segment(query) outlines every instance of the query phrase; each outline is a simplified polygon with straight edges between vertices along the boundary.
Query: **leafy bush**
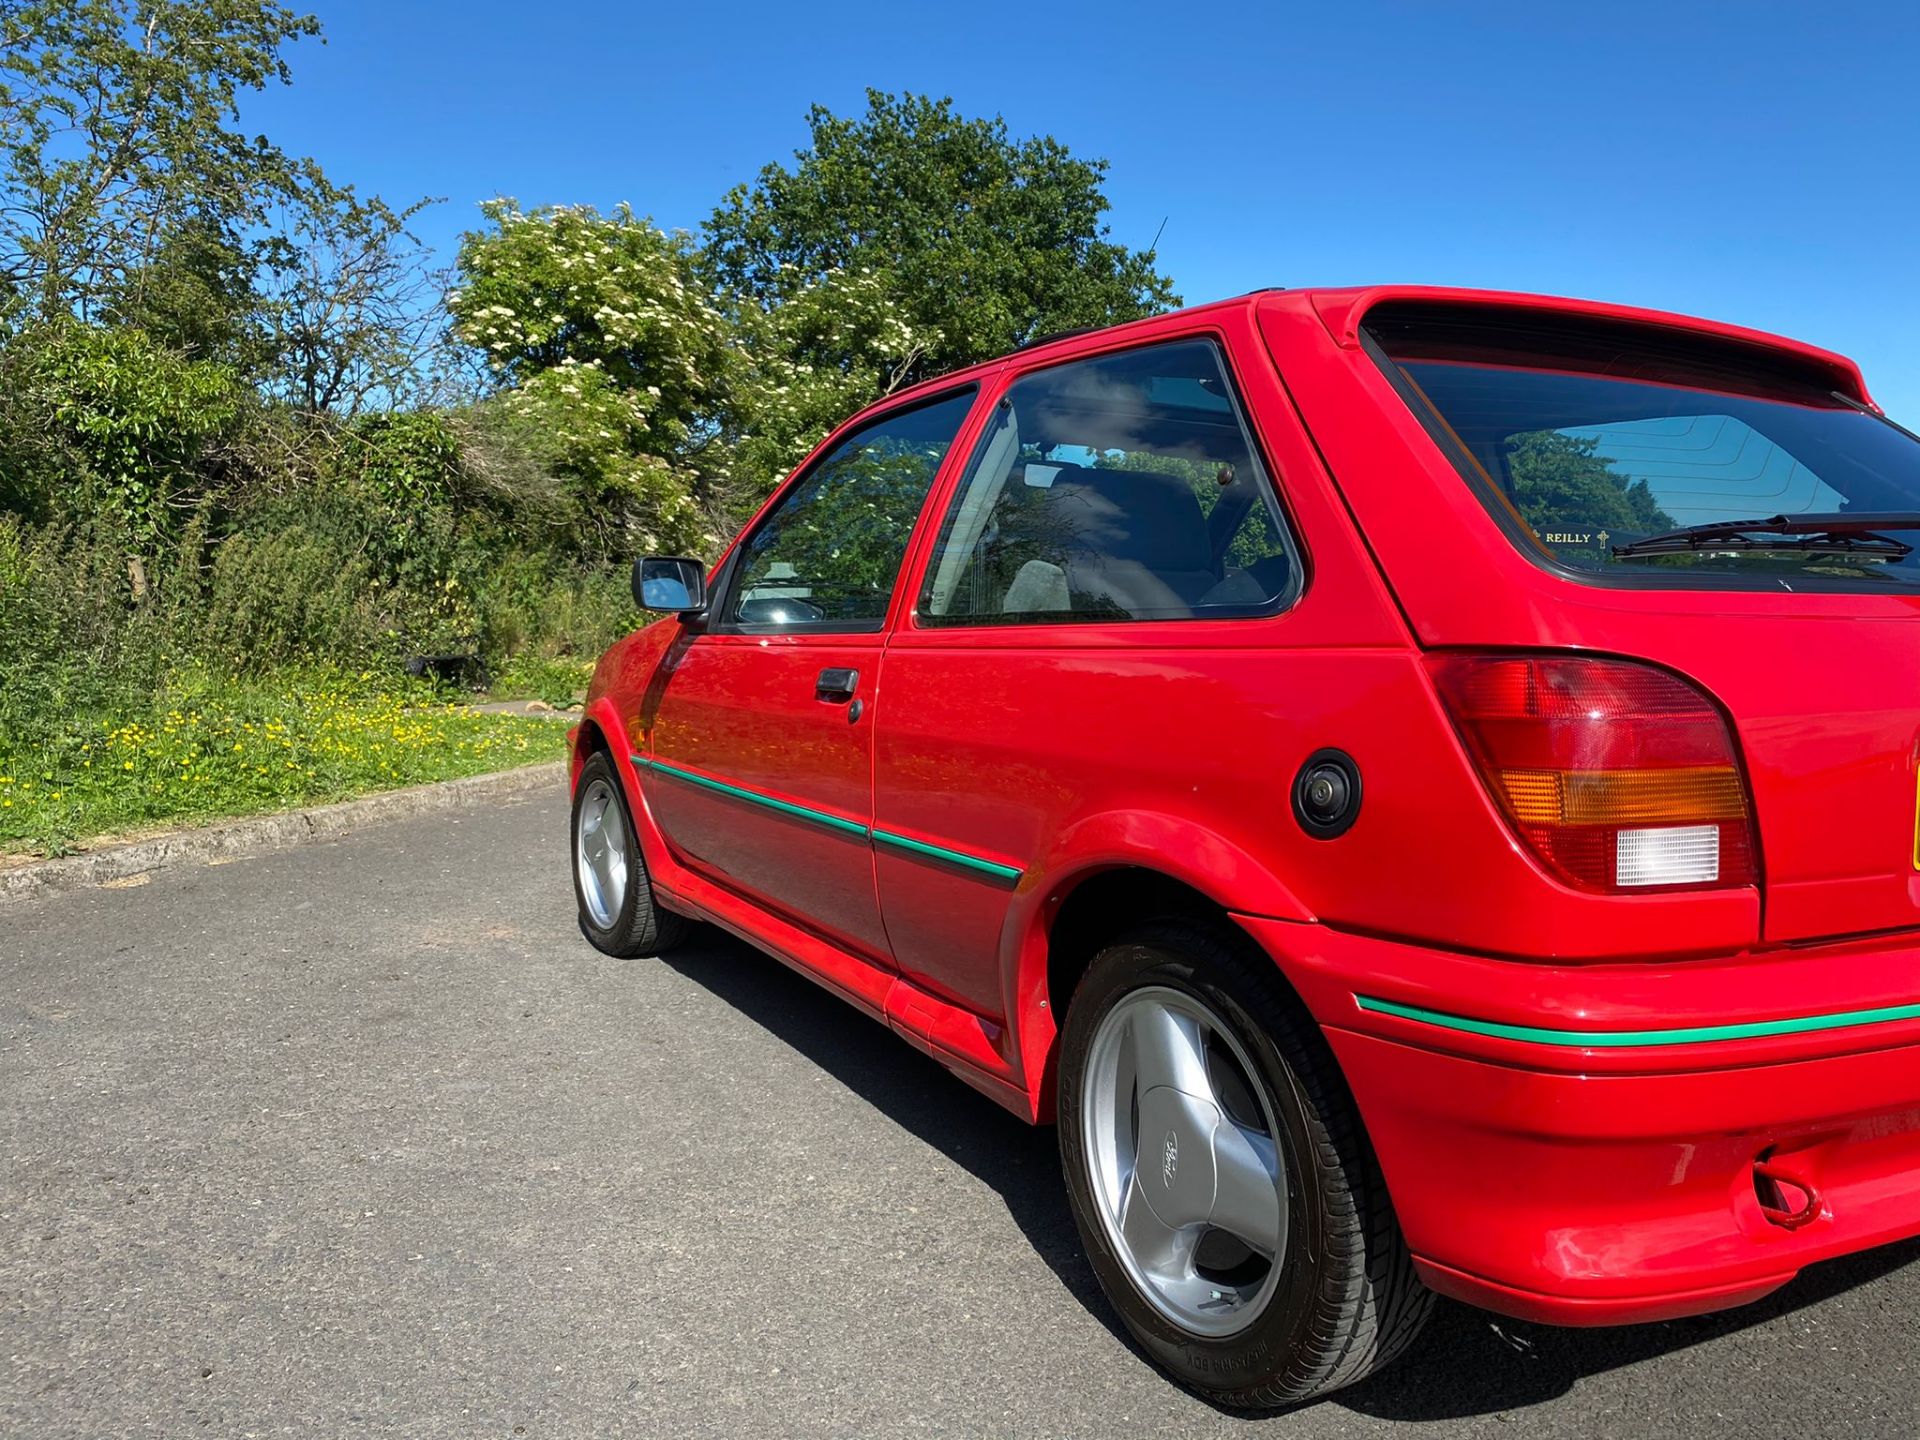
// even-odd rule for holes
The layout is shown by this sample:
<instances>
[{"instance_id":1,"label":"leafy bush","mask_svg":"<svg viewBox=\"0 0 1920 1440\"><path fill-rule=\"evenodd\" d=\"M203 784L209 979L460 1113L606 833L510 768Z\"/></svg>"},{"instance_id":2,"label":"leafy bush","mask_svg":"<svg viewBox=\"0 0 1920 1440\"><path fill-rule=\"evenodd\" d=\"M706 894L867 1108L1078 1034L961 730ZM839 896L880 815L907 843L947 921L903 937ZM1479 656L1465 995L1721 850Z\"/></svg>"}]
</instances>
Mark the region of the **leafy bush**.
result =
<instances>
[{"instance_id":1,"label":"leafy bush","mask_svg":"<svg viewBox=\"0 0 1920 1440\"><path fill-rule=\"evenodd\" d=\"M77 492L35 496L37 508L85 514L121 527L136 546L147 548L175 531L181 512L190 509L204 491L207 476L200 463L210 445L233 425L242 407L236 375L223 364L185 360L134 329L106 329L62 321L15 341L25 361L11 368L25 429L17 434L57 463L29 467L42 474L70 456L77 464Z\"/></svg>"},{"instance_id":2,"label":"leafy bush","mask_svg":"<svg viewBox=\"0 0 1920 1440\"><path fill-rule=\"evenodd\" d=\"M124 552L85 531L69 529L33 530L14 517L0 516L0 745L11 736L37 733L58 717L110 706L149 691L164 667L162 628L151 610L132 607Z\"/></svg>"},{"instance_id":3,"label":"leafy bush","mask_svg":"<svg viewBox=\"0 0 1920 1440\"><path fill-rule=\"evenodd\" d=\"M395 626L363 549L337 525L298 513L277 518L281 523L241 528L211 548L210 560L197 577L182 568L173 591L199 580L198 605L180 601L173 612L177 623L193 618L198 642L191 645L192 654L228 669L261 674L278 666L326 657L341 665L371 665L390 655Z\"/></svg>"},{"instance_id":4,"label":"leafy bush","mask_svg":"<svg viewBox=\"0 0 1920 1440\"><path fill-rule=\"evenodd\" d=\"M336 468L357 480L361 488L394 519L403 522L421 510L449 507L458 492L463 460L460 441L442 412L423 410L375 414L361 418L343 436Z\"/></svg>"}]
</instances>

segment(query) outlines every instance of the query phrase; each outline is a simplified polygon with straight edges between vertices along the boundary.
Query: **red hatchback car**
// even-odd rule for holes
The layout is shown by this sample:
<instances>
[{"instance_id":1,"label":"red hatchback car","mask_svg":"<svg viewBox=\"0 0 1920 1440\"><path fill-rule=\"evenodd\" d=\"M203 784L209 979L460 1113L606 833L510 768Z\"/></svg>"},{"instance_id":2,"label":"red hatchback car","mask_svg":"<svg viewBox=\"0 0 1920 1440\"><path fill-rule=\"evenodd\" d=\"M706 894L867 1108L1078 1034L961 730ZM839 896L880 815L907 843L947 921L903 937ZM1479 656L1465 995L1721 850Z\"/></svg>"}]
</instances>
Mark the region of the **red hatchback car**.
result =
<instances>
[{"instance_id":1,"label":"red hatchback car","mask_svg":"<svg viewBox=\"0 0 1920 1440\"><path fill-rule=\"evenodd\" d=\"M605 654L573 745L575 872L583 931L603 951L632 956L674 944L691 918L720 924L817 979L1028 1121L1057 1123L1065 1180L1093 1268L1133 1335L1178 1380L1233 1406L1286 1406L1366 1376L1410 1343L1437 1292L1517 1317L1575 1325L1655 1320L1751 1302L1817 1261L1920 1232L1920 666L1920 440L1882 417L1849 360L1781 338L1671 315L1521 295L1392 287L1259 294L1041 345L889 398L827 437L711 570L674 558L636 565L637 598L664 617Z\"/></svg>"}]
</instances>

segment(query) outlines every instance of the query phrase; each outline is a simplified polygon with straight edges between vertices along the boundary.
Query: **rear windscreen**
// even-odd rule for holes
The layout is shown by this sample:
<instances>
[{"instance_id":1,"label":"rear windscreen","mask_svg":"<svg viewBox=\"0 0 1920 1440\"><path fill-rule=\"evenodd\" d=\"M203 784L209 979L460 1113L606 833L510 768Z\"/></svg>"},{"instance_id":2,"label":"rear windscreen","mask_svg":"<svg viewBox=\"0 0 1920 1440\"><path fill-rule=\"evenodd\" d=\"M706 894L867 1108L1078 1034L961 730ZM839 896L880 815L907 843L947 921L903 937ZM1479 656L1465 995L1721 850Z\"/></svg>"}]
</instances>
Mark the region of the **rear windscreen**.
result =
<instances>
[{"instance_id":1,"label":"rear windscreen","mask_svg":"<svg viewBox=\"0 0 1920 1440\"><path fill-rule=\"evenodd\" d=\"M1920 440L1832 390L1836 377L1798 366L1794 357L1734 343L1674 341L1628 327L1564 325L1472 312L1375 312L1367 318L1368 337L1402 392L1496 516L1525 548L1576 570L1695 583L1821 588L1920 589Z\"/></svg>"}]
</instances>

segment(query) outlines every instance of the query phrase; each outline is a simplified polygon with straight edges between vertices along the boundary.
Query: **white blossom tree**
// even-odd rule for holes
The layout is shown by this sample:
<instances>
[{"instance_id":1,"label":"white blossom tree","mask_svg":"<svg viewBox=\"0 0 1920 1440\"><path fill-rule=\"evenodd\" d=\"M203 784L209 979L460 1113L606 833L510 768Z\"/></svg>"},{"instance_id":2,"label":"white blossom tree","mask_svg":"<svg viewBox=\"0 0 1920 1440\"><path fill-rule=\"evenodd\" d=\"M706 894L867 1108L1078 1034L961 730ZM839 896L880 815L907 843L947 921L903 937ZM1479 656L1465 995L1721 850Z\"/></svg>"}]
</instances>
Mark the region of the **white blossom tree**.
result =
<instances>
[{"instance_id":1,"label":"white blossom tree","mask_svg":"<svg viewBox=\"0 0 1920 1440\"><path fill-rule=\"evenodd\" d=\"M691 240L665 231L623 206L609 215L586 206L523 210L512 200L498 199L481 206L489 227L464 236L457 262L459 283L447 296L456 336L482 354L500 392L491 405L577 491L585 518L610 547L713 549L719 541L715 486L725 472L721 414L737 362L731 327L694 276Z\"/></svg>"}]
</instances>

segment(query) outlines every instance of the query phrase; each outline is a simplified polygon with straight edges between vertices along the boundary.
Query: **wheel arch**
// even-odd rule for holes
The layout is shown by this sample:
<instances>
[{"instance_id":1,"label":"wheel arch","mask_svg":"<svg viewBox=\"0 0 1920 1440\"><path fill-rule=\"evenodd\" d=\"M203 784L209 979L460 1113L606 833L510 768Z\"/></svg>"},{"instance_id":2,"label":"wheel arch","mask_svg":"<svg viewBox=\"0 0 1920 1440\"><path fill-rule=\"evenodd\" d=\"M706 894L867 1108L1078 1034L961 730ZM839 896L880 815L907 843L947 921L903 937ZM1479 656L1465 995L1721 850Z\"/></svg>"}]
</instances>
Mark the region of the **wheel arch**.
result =
<instances>
[{"instance_id":1,"label":"wheel arch","mask_svg":"<svg viewBox=\"0 0 1920 1440\"><path fill-rule=\"evenodd\" d=\"M1117 934L1158 917L1181 916L1219 925L1259 945L1234 919L1236 912L1304 922L1314 917L1277 875L1247 850L1192 822L1169 816L1131 812L1096 816L1064 831L1055 855L1033 873L1041 881L1010 917L1010 1013L1016 1017L1021 1062L1033 1118L1044 1123L1053 1119L1059 1034L1075 986L1096 953ZM1262 946L1291 989L1285 958Z\"/></svg>"},{"instance_id":2,"label":"wheel arch","mask_svg":"<svg viewBox=\"0 0 1920 1440\"><path fill-rule=\"evenodd\" d=\"M569 730L569 790L577 788L581 771L589 759L596 753L611 753L611 747L597 718L588 716Z\"/></svg>"},{"instance_id":3,"label":"wheel arch","mask_svg":"<svg viewBox=\"0 0 1920 1440\"><path fill-rule=\"evenodd\" d=\"M630 802L634 794L630 748L616 743L616 737L624 737L627 732L611 696L603 695L588 702L578 724L571 730L570 781L576 784L581 769L594 753L608 754L616 772L627 787Z\"/></svg>"}]
</instances>

